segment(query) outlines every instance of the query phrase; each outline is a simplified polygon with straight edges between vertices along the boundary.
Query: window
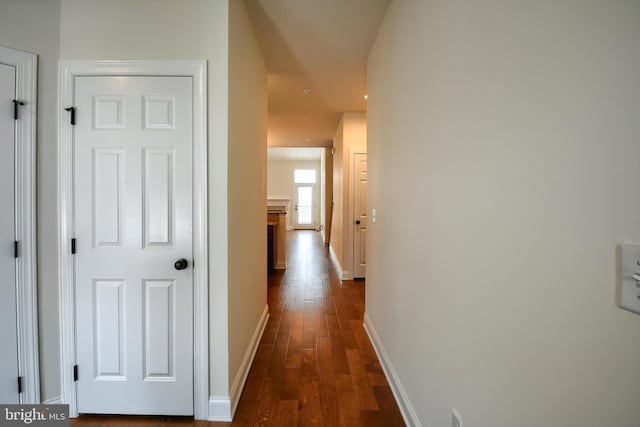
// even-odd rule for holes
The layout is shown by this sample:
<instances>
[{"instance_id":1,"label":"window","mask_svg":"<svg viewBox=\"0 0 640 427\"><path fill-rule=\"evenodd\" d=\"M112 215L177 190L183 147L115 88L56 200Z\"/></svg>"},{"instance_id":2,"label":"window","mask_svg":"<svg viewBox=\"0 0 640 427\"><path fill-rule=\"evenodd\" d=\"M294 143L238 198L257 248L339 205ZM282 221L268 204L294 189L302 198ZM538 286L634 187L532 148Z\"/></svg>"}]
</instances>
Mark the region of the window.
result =
<instances>
[{"instance_id":1,"label":"window","mask_svg":"<svg viewBox=\"0 0 640 427\"><path fill-rule=\"evenodd\" d=\"M309 184L310 183L316 183L316 170L309 170L295 169L294 172L294 182L297 183Z\"/></svg>"}]
</instances>

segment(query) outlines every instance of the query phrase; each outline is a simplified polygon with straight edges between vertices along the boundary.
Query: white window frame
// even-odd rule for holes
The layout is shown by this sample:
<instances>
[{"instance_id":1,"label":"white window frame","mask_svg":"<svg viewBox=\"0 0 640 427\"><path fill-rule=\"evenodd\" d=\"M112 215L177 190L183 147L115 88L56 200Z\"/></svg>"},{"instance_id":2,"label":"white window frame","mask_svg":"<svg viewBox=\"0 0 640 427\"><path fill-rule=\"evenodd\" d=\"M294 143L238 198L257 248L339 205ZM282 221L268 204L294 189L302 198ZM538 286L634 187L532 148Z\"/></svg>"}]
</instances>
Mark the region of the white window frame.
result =
<instances>
[{"instance_id":1,"label":"white window frame","mask_svg":"<svg viewBox=\"0 0 640 427\"><path fill-rule=\"evenodd\" d=\"M36 139L37 89L37 55L0 46L0 63L16 67L16 99L25 104L20 106L19 119L15 121L16 141L16 210L15 214L16 238L19 243L19 255L16 266L17 306L18 322L18 364L23 387L20 402L24 404L35 404L40 402L39 374L38 325L37 309L36 216L35 205L36 185L35 170L36 152L35 145Z\"/></svg>"},{"instance_id":2,"label":"white window frame","mask_svg":"<svg viewBox=\"0 0 640 427\"><path fill-rule=\"evenodd\" d=\"M78 417L76 387L73 378L73 367L76 362L75 353L74 258L71 253L71 240L74 236L73 221L73 132L68 113L64 109L71 106L74 98L74 78L82 76L185 76L193 78L193 240L194 275L194 419L208 419L209 402L208 273L207 184L207 61L186 61L182 60L160 61L78 61L66 60L60 61L59 128L59 222L59 271L60 293L59 299L60 313L62 402L70 405L70 417Z\"/></svg>"}]
</instances>

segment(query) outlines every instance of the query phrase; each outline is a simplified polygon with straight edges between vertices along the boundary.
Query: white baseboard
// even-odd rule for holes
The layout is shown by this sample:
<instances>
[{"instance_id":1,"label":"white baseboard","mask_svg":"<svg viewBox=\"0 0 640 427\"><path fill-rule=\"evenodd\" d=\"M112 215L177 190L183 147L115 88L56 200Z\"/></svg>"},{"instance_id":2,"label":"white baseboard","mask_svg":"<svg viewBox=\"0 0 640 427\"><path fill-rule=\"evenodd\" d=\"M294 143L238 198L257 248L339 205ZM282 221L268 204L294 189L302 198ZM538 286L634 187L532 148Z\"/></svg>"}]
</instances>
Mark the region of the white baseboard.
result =
<instances>
[{"instance_id":1,"label":"white baseboard","mask_svg":"<svg viewBox=\"0 0 640 427\"><path fill-rule=\"evenodd\" d=\"M387 379L389 383L396 401L406 424L411 427L422 427L422 424L417 415L413 407L394 367L368 315L365 312L364 319L364 328L367 333L377 355Z\"/></svg>"},{"instance_id":2,"label":"white baseboard","mask_svg":"<svg viewBox=\"0 0 640 427\"><path fill-rule=\"evenodd\" d=\"M209 412L208 419L209 421L228 422L232 422L232 416L231 405L229 396L210 396L209 401Z\"/></svg>"},{"instance_id":3,"label":"white baseboard","mask_svg":"<svg viewBox=\"0 0 640 427\"><path fill-rule=\"evenodd\" d=\"M331 258L333 264L338 276L341 280L352 280L353 278L350 273L349 271L343 270L343 269L333 249L332 245L329 245L330 258Z\"/></svg>"},{"instance_id":4,"label":"white baseboard","mask_svg":"<svg viewBox=\"0 0 640 427\"><path fill-rule=\"evenodd\" d=\"M264 310L255 330L239 369L231 387L229 396L211 396L209 400L209 421L231 422L238 404L248 375L269 317L268 304Z\"/></svg>"},{"instance_id":5,"label":"white baseboard","mask_svg":"<svg viewBox=\"0 0 640 427\"><path fill-rule=\"evenodd\" d=\"M56 397L45 400L41 402L41 404L46 405L56 405L63 404L62 400L62 396L56 396Z\"/></svg>"},{"instance_id":6,"label":"white baseboard","mask_svg":"<svg viewBox=\"0 0 640 427\"><path fill-rule=\"evenodd\" d=\"M292 226L287 225L286 230L287 231L294 231L294 227Z\"/></svg>"}]
</instances>

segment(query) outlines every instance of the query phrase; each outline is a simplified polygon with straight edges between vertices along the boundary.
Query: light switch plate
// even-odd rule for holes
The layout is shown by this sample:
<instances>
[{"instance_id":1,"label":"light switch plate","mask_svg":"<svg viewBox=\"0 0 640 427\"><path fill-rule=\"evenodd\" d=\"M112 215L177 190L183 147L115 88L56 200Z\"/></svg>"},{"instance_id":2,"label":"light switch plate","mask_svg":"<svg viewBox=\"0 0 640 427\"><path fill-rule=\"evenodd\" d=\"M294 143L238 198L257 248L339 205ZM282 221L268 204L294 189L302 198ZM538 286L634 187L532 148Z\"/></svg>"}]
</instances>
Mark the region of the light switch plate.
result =
<instances>
[{"instance_id":1,"label":"light switch plate","mask_svg":"<svg viewBox=\"0 0 640 427\"><path fill-rule=\"evenodd\" d=\"M640 314L640 281L635 280L632 276L636 274L640 274L640 245L630 244L619 244L617 250L618 275L617 280L617 305L621 308Z\"/></svg>"}]
</instances>

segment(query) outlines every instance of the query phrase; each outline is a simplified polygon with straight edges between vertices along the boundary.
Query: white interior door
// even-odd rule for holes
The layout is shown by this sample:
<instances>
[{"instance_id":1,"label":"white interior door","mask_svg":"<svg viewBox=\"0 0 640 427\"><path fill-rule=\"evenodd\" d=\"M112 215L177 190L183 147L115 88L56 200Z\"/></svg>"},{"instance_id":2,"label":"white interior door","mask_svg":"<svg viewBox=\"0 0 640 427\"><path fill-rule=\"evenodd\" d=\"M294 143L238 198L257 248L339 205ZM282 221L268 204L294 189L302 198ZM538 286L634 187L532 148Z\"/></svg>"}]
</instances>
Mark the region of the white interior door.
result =
<instances>
[{"instance_id":1,"label":"white interior door","mask_svg":"<svg viewBox=\"0 0 640 427\"><path fill-rule=\"evenodd\" d=\"M315 184L303 184L295 183L294 204L294 229L315 229Z\"/></svg>"},{"instance_id":2,"label":"white interior door","mask_svg":"<svg viewBox=\"0 0 640 427\"><path fill-rule=\"evenodd\" d=\"M354 278L364 278L366 271L366 246L367 224L367 204L366 200L367 178L367 153L354 153L354 160L354 222Z\"/></svg>"},{"instance_id":3,"label":"white interior door","mask_svg":"<svg viewBox=\"0 0 640 427\"><path fill-rule=\"evenodd\" d=\"M75 105L77 109L77 123L74 129L74 209L76 245L75 258L77 394L78 412L86 413L193 415L193 308L192 247L192 152L193 146L192 77L147 77L113 76L109 77L76 77L75 82Z\"/></svg>"},{"instance_id":4,"label":"white interior door","mask_svg":"<svg viewBox=\"0 0 640 427\"><path fill-rule=\"evenodd\" d=\"M15 129L13 107L15 96L16 72L15 67L0 63L0 200L2 204L0 211L0 364L0 404L19 404L18 381L19 372L18 363L17 322L16 276L16 259L14 254L15 230Z\"/></svg>"}]
</instances>

